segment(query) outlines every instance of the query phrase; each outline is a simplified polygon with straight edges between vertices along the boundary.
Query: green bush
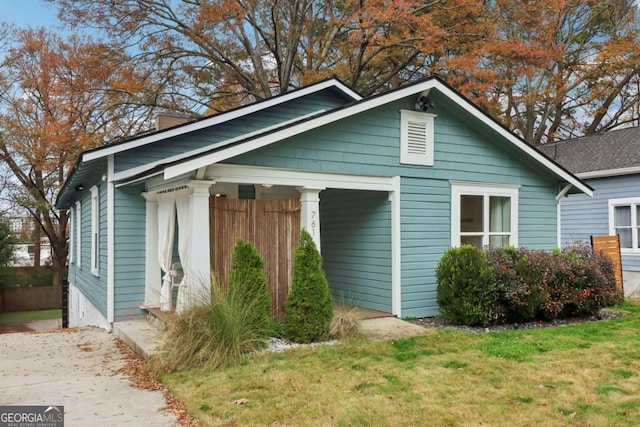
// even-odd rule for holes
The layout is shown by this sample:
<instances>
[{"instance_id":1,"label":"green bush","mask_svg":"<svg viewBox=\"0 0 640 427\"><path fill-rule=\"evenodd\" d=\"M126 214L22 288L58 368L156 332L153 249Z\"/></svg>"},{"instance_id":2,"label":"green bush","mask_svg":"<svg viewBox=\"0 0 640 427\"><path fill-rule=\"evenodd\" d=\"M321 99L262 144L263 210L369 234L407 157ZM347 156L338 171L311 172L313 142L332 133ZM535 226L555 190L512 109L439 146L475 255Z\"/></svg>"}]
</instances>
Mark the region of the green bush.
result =
<instances>
[{"instance_id":1,"label":"green bush","mask_svg":"<svg viewBox=\"0 0 640 427\"><path fill-rule=\"evenodd\" d=\"M306 343L327 339L333 314L333 306L329 286L322 268L322 258L312 238L304 228L301 232L298 246L294 254L293 265L293 273L291 289L285 305L285 328L290 339L295 342Z\"/></svg>"},{"instance_id":2,"label":"green bush","mask_svg":"<svg viewBox=\"0 0 640 427\"><path fill-rule=\"evenodd\" d=\"M15 239L11 233L9 225L5 221L0 213L0 267L7 266L11 260L13 256L13 243L15 243Z\"/></svg>"},{"instance_id":3,"label":"green bush","mask_svg":"<svg viewBox=\"0 0 640 427\"><path fill-rule=\"evenodd\" d=\"M244 242L240 237L236 243L232 256L232 263L228 278L228 282L229 292L233 294L239 299L254 304L256 319L262 321L269 322L271 318L270 314L271 302L266 277L263 271L264 262L255 247L250 242Z\"/></svg>"},{"instance_id":4,"label":"green bush","mask_svg":"<svg viewBox=\"0 0 640 427\"><path fill-rule=\"evenodd\" d=\"M495 279L494 269L490 266L484 251L470 245L464 245L448 249L441 259L436 269L437 287L437 300L440 310L445 317L455 323L470 325L485 325L498 322L503 316L501 304L501 290Z\"/></svg>"},{"instance_id":5,"label":"green bush","mask_svg":"<svg viewBox=\"0 0 640 427\"><path fill-rule=\"evenodd\" d=\"M239 362L245 355L264 348L268 335L268 325L259 317L255 315L257 307L263 303L257 299L248 299L222 289L215 282L211 285L211 303L198 305L169 320L165 343L165 352L152 362L153 367L161 373L172 372L194 368L209 370Z\"/></svg>"},{"instance_id":6,"label":"green bush","mask_svg":"<svg viewBox=\"0 0 640 427\"><path fill-rule=\"evenodd\" d=\"M538 319L553 319L596 314L601 308L613 306L623 301L623 297L616 287L611 260L601 253L594 253L589 245L577 244L567 248L551 252L512 247L482 250L466 246L450 249L444 254L436 271L438 282L438 302L444 315L455 323L471 325L498 322L525 322Z\"/></svg>"}]
</instances>

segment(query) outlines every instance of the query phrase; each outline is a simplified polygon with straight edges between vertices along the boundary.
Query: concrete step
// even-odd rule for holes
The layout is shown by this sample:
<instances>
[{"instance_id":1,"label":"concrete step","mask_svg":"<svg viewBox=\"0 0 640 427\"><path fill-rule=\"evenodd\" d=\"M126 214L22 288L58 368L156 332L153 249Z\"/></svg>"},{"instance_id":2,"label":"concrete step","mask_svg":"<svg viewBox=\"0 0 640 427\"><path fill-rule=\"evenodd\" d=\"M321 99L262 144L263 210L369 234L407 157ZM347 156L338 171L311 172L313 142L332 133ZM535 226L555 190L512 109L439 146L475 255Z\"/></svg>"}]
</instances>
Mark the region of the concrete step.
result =
<instances>
[{"instance_id":1,"label":"concrete step","mask_svg":"<svg viewBox=\"0 0 640 427\"><path fill-rule=\"evenodd\" d=\"M156 326L146 319L136 319L127 321L115 322L113 325L113 334L124 342L136 353L145 359L151 357L160 353L162 344L163 332Z\"/></svg>"}]
</instances>

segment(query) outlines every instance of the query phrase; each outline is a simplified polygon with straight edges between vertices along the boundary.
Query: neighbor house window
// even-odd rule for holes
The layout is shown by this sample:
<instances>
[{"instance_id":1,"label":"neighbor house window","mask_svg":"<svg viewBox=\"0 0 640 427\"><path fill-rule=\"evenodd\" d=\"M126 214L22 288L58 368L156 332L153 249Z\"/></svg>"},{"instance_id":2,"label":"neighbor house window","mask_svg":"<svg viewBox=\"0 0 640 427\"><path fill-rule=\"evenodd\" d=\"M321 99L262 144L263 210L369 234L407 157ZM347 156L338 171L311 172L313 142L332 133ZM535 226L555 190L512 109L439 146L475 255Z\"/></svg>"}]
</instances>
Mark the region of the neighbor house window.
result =
<instances>
[{"instance_id":1,"label":"neighbor house window","mask_svg":"<svg viewBox=\"0 0 640 427\"><path fill-rule=\"evenodd\" d=\"M493 248L518 245L518 186L509 186L480 183L464 183L452 182L451 242L452 246L459 246L463 244L469 244L479 247L489 246Z\"/></svg>"},{"instance_id":2,"label":"neighbor house window","mask_svg":"<svg viewBox=\"0 0 640 427\"><path fill-rule=\"evenodd\" d=\"M98 188L94 186L91 189L91 273L98 276L99 258L99 193Z\"/></svg>"},{"instance_id":3,"label":"neighbor house window","mask_svg":"<svg viewBox=\"0 0 640 427\"><path fill-rule=\"evenodd\" d=\"M640 253L640 198L628 198L624 199L613 199L609 200L609 213L610 235L619 235L620 247L621 251L626 252L635 252Z\"/></svg>"},{"instance_id":4,"label":"neighbor house window","mask_svg":"<svg viewBox=\"0 0 640 427\"><path fill-rule=\"evenodd\" d=\"M407 164L433 166L434 162L434 121L435 115L420 112L405 110L401 110L401 142L400 163Z\"/></svg>"},{"instance_id":5,"label":"neighbor house window","mask_svg":"<svg viewBox=\"0 0 640 427\"><path fill-rule=\"evenodd\" d=\"M75 256L77 268L81 267L82 252L81 254L82 241L81 237L82 233L82 206L80 201L76 202L75 215L75 230L76 258Z\"/></svg>"}]
</instances>

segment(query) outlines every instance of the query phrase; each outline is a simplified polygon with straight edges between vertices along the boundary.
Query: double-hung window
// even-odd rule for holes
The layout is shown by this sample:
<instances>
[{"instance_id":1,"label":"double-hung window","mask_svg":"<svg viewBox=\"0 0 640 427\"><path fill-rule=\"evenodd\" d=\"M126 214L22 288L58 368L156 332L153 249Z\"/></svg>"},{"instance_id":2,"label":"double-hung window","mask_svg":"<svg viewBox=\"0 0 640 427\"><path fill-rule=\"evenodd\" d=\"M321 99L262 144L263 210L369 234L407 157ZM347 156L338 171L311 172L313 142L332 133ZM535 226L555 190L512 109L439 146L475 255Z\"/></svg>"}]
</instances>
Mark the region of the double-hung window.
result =
<instances>
[{"instance_id":1,"label":"double-hung window","mask_svg":"<svg viewBox=\"0 0 640 427\"><path fill-rule=\"evenodd\" d=\"M452 195L451 226L452 230L451 241L452 246L459 246L465 244L469 244L480 247L488 246L493 247L518 246L518 186L498 185L482 183L451 182Z\"/></svg>"},{"instance_id":2,"label":"double-hung window","mask_svg":"<svg viewBox=\"0 0 640 427\"><path fill-rule=\"evenodd\" d=\"M619 235L620 247L622 252L633 253L640 253L640 198L627 198L623 199L609 199L609 221L610 235Z\"/></svg>"}]
</instances>

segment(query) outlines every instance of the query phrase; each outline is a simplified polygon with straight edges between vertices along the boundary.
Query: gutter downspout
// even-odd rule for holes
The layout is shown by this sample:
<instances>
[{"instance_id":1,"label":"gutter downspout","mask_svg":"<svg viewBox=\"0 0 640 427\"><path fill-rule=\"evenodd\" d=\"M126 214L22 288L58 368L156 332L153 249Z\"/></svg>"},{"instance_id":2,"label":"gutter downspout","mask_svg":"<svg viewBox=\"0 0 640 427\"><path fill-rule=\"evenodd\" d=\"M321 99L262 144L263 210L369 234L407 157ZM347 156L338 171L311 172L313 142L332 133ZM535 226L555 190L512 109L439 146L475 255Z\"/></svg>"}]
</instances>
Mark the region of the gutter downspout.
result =
<instances>
[{"instance_id":1,"label":"gutter downspout","mask_svg":"<svg viewBox=\"0 0 640 427\"><path fill-rule=\"evenodd\" d=\"M562 233L561 224L561 199L566 196L572 187L572 184L566 184L559 192L556 197L556 207L557 213L556 211L557 234L557 241L556 243L558 248L562 248L562 238L561 231Z\"/></svg>"}]
</instances>

